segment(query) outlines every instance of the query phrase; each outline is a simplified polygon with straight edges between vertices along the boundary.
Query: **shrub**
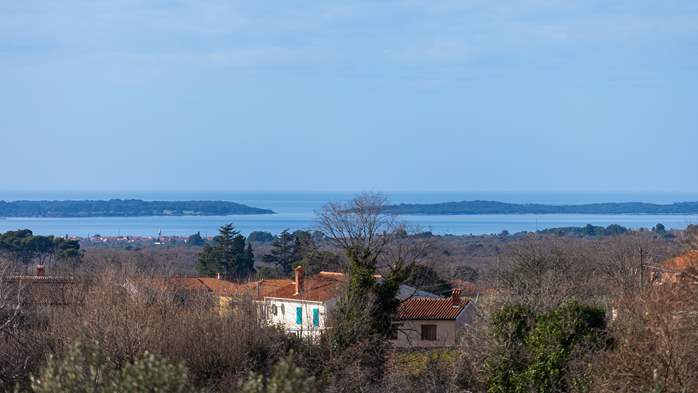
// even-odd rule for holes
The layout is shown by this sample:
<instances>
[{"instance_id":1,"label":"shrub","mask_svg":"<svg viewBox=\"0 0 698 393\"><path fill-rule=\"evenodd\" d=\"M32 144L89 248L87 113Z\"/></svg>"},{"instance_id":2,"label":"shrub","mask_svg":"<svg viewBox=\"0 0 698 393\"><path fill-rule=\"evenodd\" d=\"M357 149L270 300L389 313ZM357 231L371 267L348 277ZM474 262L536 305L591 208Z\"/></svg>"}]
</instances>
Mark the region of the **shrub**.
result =
<instances>
[{"instance_id":1,"label":"shrub","mask_svg":"<svg viewBox=\"0 0 698 393\"><path fill-rule=\"evenodd\" d=\"M124 367L114 375L111 386L107 389L107 393L186 393L195 392L194 387L189 383L187 369L182 365L176 365L172 364L166 360L158 358L154 354L145 353L142 357Z\"/></svg>"},{"instance_id":2,"label":"shrub","mask_svg":"<svg viewBox=\"0 0 698 393\"><path fill-rule=\"evenodd\" d=\"M240 393L317 393L318 391L314 377L306 375L305 370L294 365L292 354L275 365L269 377L267 378L260 374L252 374L249 379L242 387Z\"/></svg>"},{"instance_id":3,"label":"shrub","mask_svg":"<svg viewBox=\"0 0 698 393\"><path fill-rule=\"evenodd\" d=\"M84 393L101 392L106 387L109 370L107 359L103 354L92 348L77 344L71 347L62 359L50 356L45 367L39 373L38 377L31 377L31 383L32 391L36 393L52 393L56 392L69 393Z\"/></svg>"},{"instance_id":4,"label":"shrub","mask_svg":"<svg viewBox=\"0 0 698 393\"><path fill-rule=\"evenodd\" d=\"M175 365L164 359L159 358L147 352L133 362L126 364L122 369L114 369L109 366L109 360L102 352L95 348L76 344L71 347L64 358L58 359L51 356L46 365L40 372L38 377L31 377L31 385L33 393L192 393L196 391L188 381L186 368L181 365Z\"/></svg>"},{"instance_id":5,"label":"shrub","mask_svg":"<svg viewBox=\"0 0 698 393\"><path fill-rule=\"evenodd\" d=\"M485 363L487 378L487 389L489 393L523 392L533 391L542 392L565 392L588 385L589 377L584 370L573 372L568 366L575 356L582 357L585 350L597 350L603 342L605 327L604 310L583 305L575 301L568 301L551 311L534 318L529 308L519 305L506 305L493 317L492 330L496 344L494 350Z\"/></svg>"}]
</instances>

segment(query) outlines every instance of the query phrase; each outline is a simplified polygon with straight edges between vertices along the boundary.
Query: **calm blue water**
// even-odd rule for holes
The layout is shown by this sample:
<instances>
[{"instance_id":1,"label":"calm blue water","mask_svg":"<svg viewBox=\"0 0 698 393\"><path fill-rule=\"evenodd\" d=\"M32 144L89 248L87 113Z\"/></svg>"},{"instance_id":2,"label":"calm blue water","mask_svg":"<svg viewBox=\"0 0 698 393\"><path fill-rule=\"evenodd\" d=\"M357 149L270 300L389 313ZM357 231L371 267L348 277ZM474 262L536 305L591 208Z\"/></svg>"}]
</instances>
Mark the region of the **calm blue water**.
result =
<instances>
[{"instance_id":1,"label":"calm blue water","mask_svg":"<svg viewBox=\"0 0 698 393\"><path fill-rule=\"evenodd\" d=\"M164 235L179 235L184 236L197 232L209 235L215 234L219 226L232 222L244 235L256 230L277 233L284 229L312 229L316 228L314 212L330 201L341 201L353 197L353 192L125 192L20 192L0 191L0 200L84 199L133 198L149 200L228 200L277 211L276 215L258 215L190 217L80 218L14 218L0 219L0 232L21 228L28 228L39 234L68 235L84 236L99 234L104 236L125 235L155 236L160 229ZM698 224L698 215L486 215L464 216L402 216L401 219L422 230L429 230L437 234L481 234L498 233L505 229L512 233L564 226L607 225L614 223L633 228L650 227L662 222L667 228L684 228L689 224ZM457 192L394 192L385 194L392 203L423 203L480 199L517 203L574 204L578 203L638 201L642 202L663 203L698 200L698 193L511 193L503 192L481 193Z\"/></svg>"}]
</instances>

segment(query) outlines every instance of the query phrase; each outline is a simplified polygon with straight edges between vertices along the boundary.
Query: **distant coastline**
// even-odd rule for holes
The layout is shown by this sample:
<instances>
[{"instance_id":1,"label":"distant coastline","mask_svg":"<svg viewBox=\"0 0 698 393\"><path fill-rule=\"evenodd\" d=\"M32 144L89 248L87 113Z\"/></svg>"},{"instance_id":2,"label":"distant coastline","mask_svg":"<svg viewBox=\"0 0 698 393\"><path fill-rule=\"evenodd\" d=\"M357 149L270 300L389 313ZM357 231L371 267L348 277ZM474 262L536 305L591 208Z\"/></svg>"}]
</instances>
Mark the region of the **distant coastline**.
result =
<instances>
[{"instance_id":1,"label":"distant coastline","mask_svg":"<svg viewBox=\"0 0 698 393\"><path fill-rule=\"evenodd\" d=\"M115 217L177 216L212 216L275 214L272 210L259 208L233 202L223 201L147 201L136 199L110 199L108 200L54 200L30 201L26 200L12 201L0 201L0 218L9 217L23 217L34 218L38 217L55 218Z\"/></svg>"},{"instance_id":2,"label":"distant coastline","mask_svg":"<svg viewBox=\"0 0 698 393\"><path fill-rule=\"evenodd\" d=\"M634 214L698 214L698 202L681 202L669 204L659 204L636 202L600 203L565 205L537 204L532 203L522 204L476 200L469 201L417 204L405 204L389 205L384 208L385 213L413 215L472 215L495 214L608 214L613 215Z\"/></svg>"}]
</instances>

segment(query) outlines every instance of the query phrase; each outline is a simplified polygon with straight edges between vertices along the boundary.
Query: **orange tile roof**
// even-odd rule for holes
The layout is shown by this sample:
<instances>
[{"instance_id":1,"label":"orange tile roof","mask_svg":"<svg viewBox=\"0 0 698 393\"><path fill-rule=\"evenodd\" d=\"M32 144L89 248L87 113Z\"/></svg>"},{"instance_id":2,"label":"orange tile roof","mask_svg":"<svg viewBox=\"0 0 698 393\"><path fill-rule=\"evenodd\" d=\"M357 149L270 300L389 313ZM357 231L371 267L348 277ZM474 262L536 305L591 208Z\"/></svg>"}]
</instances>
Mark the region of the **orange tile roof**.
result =
<instances>
[{"instance_id":1,"label":"orange tile roof","mask_svg":"<svg viewBox=\"0 0 698 393\"><path fill-rule=\"evenodd\" d=\"M460 288L464 296L471 297L475 297L478 295L493 294L495 291L495 289L490 287L480 287L475 283L468 281L460 280L457 279L449 281L449 284L454 288Z\"/></svg>"},{"instance_id":2,"label":"orange tile roof","mask_svg":"<svg viewBox=\"0 0 698 393\"><path fill-rule=\"evenodd\" d=\"M398 309L396 320L453 320L457 318L459 314L463 311L468 303L467 299L462 300L459 304L454 305L451 298L426 298L421 297L417 298L411 298L401 303Z\"/></svg>"},{"instance_id":3,"label":"orange tile roof","mask_svg":"<svg viewBox=\"0 0 698 393\"><path fill-rule=\"evenodd\" d=\"M37 305L65 305L70 304L76 301L74 290L75 292L78 288L78 282L74 279L69 277L47 276L11 276L4 279L2 282L9 285L11 291L19 291L18 294L22 302L26 304Z\"/></svg>"},{"instance_id":4,"label":"orange tile roof","mask_svg":"<svg viewBox=\"0 0 698 393\"><path fill-rule=\"evenodd\" d=\"M318 276L325 278L332 279L340 281L346 281L346 274L341 272L334 272L322 271L318 273ZM382 280L383 276L379 274L374 274L373 277L378 280Z\"/></svg>"},{"instance_id":5,"label":"orange tile roof","mask_svg":"<svg viewBox=\"0 0 698 393\"><path fill-rule=\"evenodd\" d=\"M241 294L245 292L246 288L243 284L238 284L230 281L208 277L169 277L167 278L157 278L145 280L149 283L164 286L171 286L177 289L189 291L199 291L211 293L220 296L229 296Z\"/></svg>"},{"instance_id":6,"label":"orange tile roof","mask_svg":"<svg viewBox=\"0 0 698 393\"><path fill-rule=\"evenodd\" d=\"M303 289L300 294L296 294L294 281L290 281L288 285L282 286L269 293L266 297L323 302L337 297L345 280L344 277L323 275L322 273L313 277L308 277L304 279Z\"/></svg>"},{"instance_id":7,"label":"orange tile roof","mask_svg":"<svg viewBox=\"0 0 698 393\"><path fill-rule=\"evenodd\" d=\"M667 260L662 263L662 266L667 269L677 270L682 271L689 269L689 268L698 269L698 250L693 250L683 254Z\"/></svg>"},{"instance_id":8,"label":"orange tile roof","mask_svg":"<svg viewBox=\"0 0 698 393\"><path fill-rule=\"evenodd\" d=\"M280 288L289 285L293 285L293 281L286 279L263 279L263 280L248 282L250 283L243 284L246 288L246 293L256 300L261 300Z\"/></svg>"}]
</instances>

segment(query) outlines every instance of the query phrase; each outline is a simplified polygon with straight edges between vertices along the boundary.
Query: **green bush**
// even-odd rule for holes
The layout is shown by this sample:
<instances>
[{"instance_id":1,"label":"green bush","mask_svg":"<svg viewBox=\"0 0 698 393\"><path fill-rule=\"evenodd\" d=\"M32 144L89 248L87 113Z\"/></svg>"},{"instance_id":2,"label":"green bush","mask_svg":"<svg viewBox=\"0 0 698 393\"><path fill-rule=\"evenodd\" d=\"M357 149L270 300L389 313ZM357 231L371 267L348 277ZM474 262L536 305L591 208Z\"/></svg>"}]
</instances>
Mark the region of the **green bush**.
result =
<instances>
[{"instance_id":1,"label":"green bush","mask_svg":"<svg viewBox=\"0 0 698 393\"><path fill-rule=\"evenodd\" d=\"M531 392L563 392L583 390L586 385L587 375L577 375L568 368L574 356L581 356L583 351L592 351L598 349L603 343L605 328L605 316L603 310L583 305L575 301L567 301L551 312L535 317L529 309L520 305L506 305L494 316L492 330L497 347L484 364L487 375L488 393Z\"/></svg>"},{"instance_id":2,"label":"green bush","mask_svg":"<svg viewBox=\"0 0 698 393\"><path fill-rule=\"evenodd\" d=\"M109 371L107 358L98 351L92 348L77 344L71 347L62 359L58 359L53 356L49 357L46 365L39 373L38 377L31 377L31 383L32 391L36 393L53 393L57 392L68 393L83 393L102 392L106 388Z\"/></svg>"},{"instance_id":3,"label":"green bush","mask_svg":"<svg viewBox=\"0 0 698 393\"><path fill-rule=\"evenodd\" d=\"M164 359L160 359L152 354L145 353L142 357L124 367L113 375L111 386L107 389L107 393L192 393L196 391L190 384L188 380L187 369L182 365L174 365Z\"/></svg>"},{"instance_id":4,"label":"green bush","mask_svg":"<svg viewBox=\"0 0 698 393\"><path fill-rule=\"evenodd\" d=\"M31 389L35 393L193 393L197 390L189 383L186 368L181 365L174 365L147 352L133 362L127 364L119 370L110 366L109 359L98 350L94 348L76 344L70 348L66 355L61 360L51 356L46 365L40 372L38 377L31 377Z\"/></svg>"},{"instance_id":5,"label":"green bush","mask_svg":"<svg viewBox=\"0 0 698 393\"><path fill-rule=\"evenodd\" d=\"M267 378L260 374L252 374L247 382L241 388L240 393L317 393L318 391L314 377L310 376L306 376L306 371L294 365L292 355L290 355L284 360L282 360L275 365L269 377Z\"/></svg>"}]
</instances>

